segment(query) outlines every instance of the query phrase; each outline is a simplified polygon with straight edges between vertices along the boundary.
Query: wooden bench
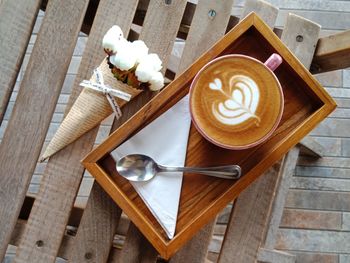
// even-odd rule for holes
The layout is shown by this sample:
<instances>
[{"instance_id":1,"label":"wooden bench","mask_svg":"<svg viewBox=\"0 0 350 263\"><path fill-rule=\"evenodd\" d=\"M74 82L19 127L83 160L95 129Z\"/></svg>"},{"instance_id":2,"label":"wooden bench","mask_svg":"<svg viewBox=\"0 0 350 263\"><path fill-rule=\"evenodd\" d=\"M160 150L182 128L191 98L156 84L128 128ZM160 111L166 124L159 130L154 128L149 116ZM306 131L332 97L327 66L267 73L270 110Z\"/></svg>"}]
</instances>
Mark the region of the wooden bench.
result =
<instances>
[{"instance_id":1,"label":"wooden bench","mask_svg":"<svg viewBox=\"0 0 350 263\"><path fill-rule=\"evenodd\" d=\"M80 139L51 158L46 166L39 192L34 199L25 196L45 138L80 30L90 34L67 107L66 113L82 89L78 85L81 80L89 78L93 68L103 59L101 42L104 32L114 24L118 24L129 37L144 39L151 51L160 54L166 68L176 36L187 39L177 70L168 71L167 75L170 79L183 70L237 23L238 18L230 16L233 0L221 1L202 0L196 5L193 1L157 0L144 1L132 0L115 1L111 0L90 1L86 0L51 0L46 7L45 17L41 27L9 122L0 147L0 223L0 260L4 257L9 242L17 246L14 262L54 262L58 256L72 262L156 262L157 253L135 226L124 218L121 210L95 182L84 211L72 207L74 203L84 170L79 161L92 149L98 128L86 134ZM294 256L274 250L276 234L281 218L287 189L300 151L318 156L322 156L323 148L309 136L268 171L235 200L227 227L218 262L254 262L258 260L265 262L294 262ZM41 2L37 0L19 0L15 1L2 1L0 5L0 51L2 62L0 69L0 121L4 114L15 83ZM313 72L323 72L350 66L348 39L350 31L332 37L318 39L320 27L316 24L290 13L283 31L276 30L285 44L290 48L306 67L311 67ZM215 221L204 228L172 258L169 262L205 262ZM273 28L279 9L262 1L248 0L245 5L242 17L252 11L256 12ZM146 94L125 106L123 118L113 123L112 129L116 129L151 98ZM118 248L116 234L126 236L122 249ZM132 23L142 26L141 30L131 30Z\"/></svg>"}]
</instances>

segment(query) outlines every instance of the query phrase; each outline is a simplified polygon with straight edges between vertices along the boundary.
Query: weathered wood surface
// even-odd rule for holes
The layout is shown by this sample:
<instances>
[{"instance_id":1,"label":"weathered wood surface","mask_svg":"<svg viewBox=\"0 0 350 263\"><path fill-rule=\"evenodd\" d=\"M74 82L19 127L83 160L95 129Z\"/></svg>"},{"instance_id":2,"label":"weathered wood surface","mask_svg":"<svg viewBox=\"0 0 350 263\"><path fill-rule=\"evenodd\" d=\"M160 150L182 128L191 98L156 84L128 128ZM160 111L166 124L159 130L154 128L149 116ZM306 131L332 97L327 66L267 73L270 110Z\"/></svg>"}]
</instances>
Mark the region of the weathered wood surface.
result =
<instances>
[{"instance_id":1,"label":"weathered wood surface","mask_svg":"<svg viewBox=\"0 0 350 263\"><path fill-rule=\"evenodd\" d=\"M246 0L241 17L242 18L246 17L249 13L253 11L258 14L261 18L263 18L264 22L266 22L268 26L272 28L274 27L278 12L278 6L274 6L272 5L268 2L261 0Z\"/></svg>"},{"instance_id":2,"label":"weathered wood surface","mask_svg":"<svg viewBox=\"0 0 350 263\"><path fill-rule=\"evenodd\" d=\"M73 204L77 190L79 186L83 169L80 163L81 158L91 149L92 145L85 137L86 141L82 140L77 148L73 146L66 150L66 156L63 151L60 155L49 161L45 171L45 175L36 201L29 219L25 237L19 246L18 253L22 258L27 259L29 253L34 262L50 262L55 260L65 229L69 214ZM115 22L116 12L110 13L104 13L104 17L100 19L99 27L96 28L94 38L90 37L88 46L85 51L85 55L80 66L78 75L75 81L75 85L69 100L67 112L82 89L78 85L82 79L89 79L93 68L100 63L104 56L103 52L96 52L96 50L102 50L101 40L105 31ZM120 9L119 24L126 32L131 22L132 12L132 8L125 4L125 9ZM38 249L35 244L36 240L43 240L44 244L51 244L48 246L44 246ZM107 7L106 10L114 10Z\"/></svg>"},{"instance_id":3,"label":"weathered wood surface","mask_svg":"<svg viewBox=\"0 0 350 263\"><path fill-rule=\"evenodd\" d=\"M271 210L271 214L268 220L267 225L267 231L265 239L261 247L268 249L273 250L275 246L278 231L281 220L286 198L292 179L297 162L300 150L298 147L293 147L286 155L279 172L279 183L275 195L273 199Z\"/></svg>"},{"instance_id":4,"label":"weathered wood surface","mask_svg":"<svg viewBox=\"0 0 350 263\"><path fill-rule=\"evenodd\" d=\"M212 236L215 223L215 220L214 220L201 229L193 238L193 239L189 241L171 258L170 263L179 263L186 262L199 263L203 262L206 258L209 244Z\"/></svg>"},{"instance_id":5,"label":"weathered wood surface","mask_svg":"<svg viewBox=\"0 0 350 263\"><path fill-rule=\"evenodd\" d=\"M350 41L349 43L350 35L350 30L343 32L322 38L318 40L314 58L313 59L311 68L311 72L316 73L324 72L329 71L350 67Z\"/></svg>"},{"instance_id":6,"label":"weathered wood surface","mask_svg":"<svg viewBox=\"0 0 350 263\"><path fill-rule=\"evenodd\" d=\"M316 140L309 136L307 136L301 140L299 144L301 147L301 152L304 154L313 156L317 157L321 157L325 155L327 150L324 146L316 141Z\"/></svg>"},{"instance_id":7,"label":"weathered wood surface","mask_svg":"<svg viewBox=\"0 0 350 263\"><path fill-rule=\"evenodd\" d=\"M282 228L297 229L301 229L306 228L304 229L327 230L331 230L340 231L344 227L343 222L343 216L341 212L337 211L318 211L298 209L297 210L293 209L284 209L284 211L280 226Z\"/></svg>"},{"instance_id":8,"label":"weathered wood surface","mask_svg":"<svg viewBox=\"0 0 350 263\"><path fill-rule=\"evenodd\" d=\"M88 1L74 2L76 1L55 1L51 2L33 50L33 55L30 60L18 94L16 103L14 108L0 147L0 162L1 170L0 183L3 187L0 196L0 223L7 226L0 229L0 259L3 257L22 204L42 146L44 141L65 75L73 52L80 27ZM33 247L37 240L33 240Z\"/></svg>"},{"instance_id":9,"label":"weathered wood surface","mask_svg":"<svg viewBox=\"0 0 350 263\"><path fill-rule=\"evenodd\" d=\"M267 248L273 249L280 220L281 220L285 197L286 197L292 170L293 168L283 165L295 165L296 158L300 149L293 149L291 153L291 158L285 157L282 163L282 167L277 167L282 172L275 171L274 176L271 176L271 171L249 187L250 191L246 191L237 199L236 204L231 216L231 222L226 233L226 238L224 241L222 250L219 258L219 262L226 262L235 255L239 255L236 262L254 262L257 258L259 247L264 245L264 235L267 230L267 235L265 242L267 242ZM311 60L314 52L313 52L320 28L319 26L296 15L290 14L287 21L281 37L282 40L294 53L303 62L306 67L310 66ZM308 37L303 38L303 41L297 43L295 36L303 36L308 33ZM257 192L262 200L257 200L257 204L252 204L251 200L256 198ZM255 210L253 215L244 210ZM240 227L247 228L245 233L239 229ZM286 173L283 179L283 167L286 168ZM272 223L272 228L268 230L268 223ZM273 203L276 193L278 202ZM242 235L246 238L240 239ZM230 250L234 245L236 248ZM287 160L292 163L287 164ZM266 185L271 186L266 189ZM258 208L253 207L258 204ZM252 222L254 222L254 227L252 227ZM282 202L281 206L277 203ZM263 214L262 216L258 211Z\"/></svg>"},{"instance_id":10,"label":"weathered wood surface","mask_svg":"<svg viewBox=\"0 0 350 263\"><path fill-rule=\"evenodd\" d=\"M148 263L155 262L158 254L157 252L145 237L141 233L132 222L129 227L128 231L126 235L126 239L121 251L113 257L113 263L125 262L136 263Z\"/></svg>"},{"instance_id":11,"label":"weathered wood surface","mask_svg":"<svg viewBox=\"0 0 350 263\"><path fill-rule=\"evenodd\" d=\"M267 262L286 263L295 263L296 261L296 256L289 253L284 252L277 250L264 248L260 248L258 252L258 261L261 262Z\"/></svg>"},{"instance_id":12,"label":"weathered wood surface","mask_svg":"<svg viewBox=\"0 0 350 263\"><path fill-rule=\"evenodd\" d=\"M180 65L177 74L181 73L197 59L202 54L214 44L218 39L224 35L229 19L233 2L233 0L218 3L209 0L205 0L199 2L196 8L184 49L180 62Z\"/></svg>"},{"instance_id":13,"label":"weathered wood surface","mask_svg":"<svg viewBox=\"0 0 350 263\"><path fill-rule=\"evenodd\" d=\"M0 123L2 122L6 109L18 75L32 31L37 13L38 13L40 2L39 0L23 0L19 1L0 1L0 56L1 60L0 67Z\"/></svg>"},{"instance_id":14,"label":"weathered wood surface","mask_svg":"<svg viewBox=\"0 0 350 263\"><path fill-rule=\"evenodd\" d=\"M282 34L281 39L285 44L294 54L306 68L310 68L311 63L320 31L320 25L308 20L294 14L290 14L287 20Z\"/></svg>"},{"instance_id":15,"label":"weathered wood surface","mask_svg":"<svg viewBox=\"0 0 350 263\"><path fill-rule=\"evenodd\" d=\"M74 238L74 242L71 242L68 248L67 258L71 262L83 262L88 259L92 260L95 262L106 262L108 258L116 230L122 211L101 188L97 183L93 188L90 194L84 214L78 228L78 232Z\"/></svg>"}]
</instances>

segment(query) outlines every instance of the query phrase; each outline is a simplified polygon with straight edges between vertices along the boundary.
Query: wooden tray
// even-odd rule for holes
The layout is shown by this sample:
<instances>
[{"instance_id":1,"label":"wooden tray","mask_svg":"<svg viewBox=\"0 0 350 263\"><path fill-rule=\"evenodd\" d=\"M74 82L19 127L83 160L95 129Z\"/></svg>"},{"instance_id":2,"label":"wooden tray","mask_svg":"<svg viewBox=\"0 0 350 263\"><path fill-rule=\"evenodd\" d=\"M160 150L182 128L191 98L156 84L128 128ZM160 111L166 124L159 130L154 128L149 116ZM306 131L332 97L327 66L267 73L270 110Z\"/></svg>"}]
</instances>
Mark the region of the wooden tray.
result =
<instances>
[{"instance_id":1,"label":"wooden tray","mask_svg":"<svg viewBox=\"0 0 350 263\"><path fill-rule=\"evenodd\" d=\"M256 14L251 13L181 75L155 97L129 120L112 134L83 160L83 164L105 190L124 211L164 258L169 258L204 225L214 218L217 213L236 197L259 176L278 160L292 147L306 135L337 106L329 95L260 18ZM282 119L277 129L272 136L263 144L250 149L239 151L225 150L207 142L192 125L190 132L186 161L187 166L200 166L232 164L238 163L242 167L243 175L238 181L225 180L192 174L185 174L182 189L175 237L169 241L164 231L128 181L117 174L114 159L108 154L114 149L168 109L188 93L189 87L196 73L208 62L218 56L232 53L249 55L264 62L274 51L283 57L284 62L275 72L282 85L285 98L285 106Z\"/></svg>"}]
</instances>

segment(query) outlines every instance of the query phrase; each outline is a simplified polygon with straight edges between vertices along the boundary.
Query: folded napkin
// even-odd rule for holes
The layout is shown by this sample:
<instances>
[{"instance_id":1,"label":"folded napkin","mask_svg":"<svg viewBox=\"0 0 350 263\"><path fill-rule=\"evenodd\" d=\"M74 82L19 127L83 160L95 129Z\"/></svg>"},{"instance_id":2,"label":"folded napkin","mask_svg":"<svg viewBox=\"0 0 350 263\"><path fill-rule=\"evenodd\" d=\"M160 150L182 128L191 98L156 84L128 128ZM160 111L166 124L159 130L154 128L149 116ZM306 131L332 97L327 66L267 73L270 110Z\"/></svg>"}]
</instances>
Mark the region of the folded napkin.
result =
<instances>
[{"instance_id":1,"label":"folded napkin","mask_svg":"<svg viewBox=\"0 0 350 263\"><path fill-rule=\"evenodd\" d=\"M112 156L117 160L125 155L138 153L147 155L153 158L157 163L168 166L184 166L186 154L189 131L191 121L188 102L188 95L135 135L112 152ZM130 182L157 220L164 229L170 239L173 238L175 232L183 174L180 172L173 172L169 173L160 173L154 178L147 182Z\"/></svg>"}]
</instances>

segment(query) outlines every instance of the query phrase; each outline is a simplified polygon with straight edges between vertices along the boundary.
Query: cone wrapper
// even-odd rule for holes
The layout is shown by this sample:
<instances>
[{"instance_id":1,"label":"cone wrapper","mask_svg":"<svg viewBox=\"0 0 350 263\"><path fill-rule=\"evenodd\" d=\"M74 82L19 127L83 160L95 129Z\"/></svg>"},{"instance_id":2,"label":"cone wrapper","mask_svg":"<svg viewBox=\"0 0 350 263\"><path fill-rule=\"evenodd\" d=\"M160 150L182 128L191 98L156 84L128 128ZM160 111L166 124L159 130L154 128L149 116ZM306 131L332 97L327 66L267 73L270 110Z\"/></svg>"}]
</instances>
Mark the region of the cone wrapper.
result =
<instances>
[{"instance_id":1,"label":"cone wrapper","mask_svg":"<svg viewBox=\"0 0 350 263\"><path fill-rule=\"evenodd\" d=\"M41 162L50 157L59 151L79 138L84 134L98 125L113 112L112 108L104 94L87 88L84 88L78 97L50 142L41 158ZM111 87L128 93L131 95L131 99L141 92L119 81L114 77L109 68L105 58L98 68L103 74L105 84ZM115 98L120 108L127 103L127 102L118 98ZM96 80L94 74L90 79L90 81L95 82Z\"/></svg>"}]
</instances>

